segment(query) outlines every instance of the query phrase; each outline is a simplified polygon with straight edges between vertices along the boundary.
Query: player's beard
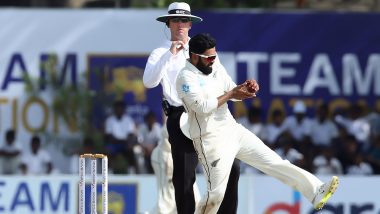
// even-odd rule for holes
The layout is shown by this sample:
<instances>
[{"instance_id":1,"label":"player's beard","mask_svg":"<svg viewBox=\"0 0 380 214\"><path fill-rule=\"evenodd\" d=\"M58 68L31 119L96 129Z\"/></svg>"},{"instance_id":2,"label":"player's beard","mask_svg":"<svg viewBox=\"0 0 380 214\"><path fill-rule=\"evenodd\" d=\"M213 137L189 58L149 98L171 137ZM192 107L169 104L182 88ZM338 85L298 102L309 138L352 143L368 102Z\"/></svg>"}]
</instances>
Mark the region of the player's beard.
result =
<instances>
[{"instance_id":1,"label":"player's beard","mask_svg":"<svg viewBox=\"0 0 380 214\"><path fill-rule=\"evenodd\" d=\"M212 64L207 65L201 62L203 61L199 60L196 66L198 70L200 70L203 74L208 75L212 73Z\"/></svg>"}]
</instances>

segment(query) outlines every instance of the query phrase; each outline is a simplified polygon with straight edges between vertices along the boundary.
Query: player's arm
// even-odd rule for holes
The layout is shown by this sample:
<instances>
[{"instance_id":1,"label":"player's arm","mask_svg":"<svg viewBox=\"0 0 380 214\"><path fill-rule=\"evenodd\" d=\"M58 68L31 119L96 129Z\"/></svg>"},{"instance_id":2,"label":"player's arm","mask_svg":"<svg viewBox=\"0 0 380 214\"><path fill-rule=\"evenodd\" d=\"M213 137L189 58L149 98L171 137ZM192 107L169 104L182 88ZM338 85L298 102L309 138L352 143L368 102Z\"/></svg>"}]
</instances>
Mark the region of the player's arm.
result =
<instances>
[{"instance_id":1,"label":"player's arm","mask_svg":"<svg viewBox=\"0 0 380 214\"><path fill-rule=\"evenodd\" d=\"M217 98L204 99L202 89L199 83L196 75L193 75L191 71L184 71L184 70L179 73L176 83L177 92L179 96L183 101L186 107L192 110L197 113L202 114L208 114L216 110L218 106L218 102Z\"/></svg>"},{"instance_id":2,"label":"player's arm","mask_svg":"<svg viewBox=\"0 0 380 214\"><path fill-rule=\"evenodd\" d=\"M242 84L238 86L236 84L228 74L225 68L220 62L221 61L217 60L215 66L216 69L218 69L218 75L220 75L220 78L223 82L224 86L225 94L219 97L218 98L218 107L229 101L227 100L238 101L256 96L256 91L250 90L257 85L255 85L250 80L248 84L248 80Z\"/></svg>"},{"instance_id":3,"label":"player's arm","mask_svg":"<svg viewBox=\"0 0 380 214\"><path fill-rule=\"evenodd\" d=\"M197 113L208 114L216 110L220 106L227 102L230 99L237 99L241 100L252 97L255 95L245 90L245 84L240 84L242 85L237 86L223 95L217 97L205 99L203 96L202 89L198 82L197 77L190 71L182 70L178 76L176 86L178 95L184 102L187 108L189 108Z\"/></svg>"},{"instance_id":4,"label":"player's arm","mask_svg":"<svg viewBox=\"0 0 380 214\"><path fill-rule=\"evenodd\" d=\"M158 86L166 71L168 67L172 66L177 62L177 58L178 54L182 51L184 47L184 43L181 41L173 41L169 49L163 47L153 50L148 59L144 72L143 76L143 80L144 86L148 88L152 88Z\"/></svg>"},{"instance_id":5,"label":"player's arm","mask_svg":"<svg viewBox=\"0 0 380 214\"><path fill-rule=\"evenodd\" d=\"M255 93L253 93L249 92L246 88L246 84L244 83L242 84L237 86L231 90L222 95L217 98L218 100L218 107L224 104L229 100L233 99L238 100L243 100L249 98L251 98L255 96Z\"/></svg>"},{"instance_id":6,"label":"player's arm","mask_svg":"<svg viewBox=\"0 0 380 214\"><path fill-rule=\"evenodd\" d=\"M170 51L159 48L160 49L155 49L150 55L147 62L144 72L143 77L143 82L144 86L148 88L152 88L158 86L161 80L164 75L164 72L169 64L171 55Z\"/></svg>"}]
</instances>

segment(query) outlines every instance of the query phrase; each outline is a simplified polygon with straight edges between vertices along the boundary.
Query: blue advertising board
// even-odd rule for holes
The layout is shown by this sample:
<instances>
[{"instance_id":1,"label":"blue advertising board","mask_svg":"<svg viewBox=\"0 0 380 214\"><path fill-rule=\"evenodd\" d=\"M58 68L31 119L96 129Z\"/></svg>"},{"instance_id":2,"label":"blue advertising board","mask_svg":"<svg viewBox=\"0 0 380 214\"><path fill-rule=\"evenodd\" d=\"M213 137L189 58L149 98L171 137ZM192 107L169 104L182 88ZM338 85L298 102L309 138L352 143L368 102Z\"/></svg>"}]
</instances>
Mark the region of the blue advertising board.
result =
<instances>
[{"instance_id":1,"label":"blue advertising board","mask_svg":"<svg viewBox=\"0 0 380 214\"><path fill-rule=\"evenodd\" d=\"M149 89L145 88L142 82L143 73L148 56L149 55L88 55L89 86L92 90L96 91L97 95L94 101L96 105L93 105L96 117L94 119L96 123L99 127L106 116L107 111L106 108L112 106L112 101L120 99L124 99L127 104L127 112L134 118L137 123L142 123L144 115L151 110L158 116L162 114L160 106L162 98L161 88Z\"/></svg>"},{"instance_id":2,"label":"blue advertising board","mask_svg":"<svg viewBox=\"0 0 380 214\"><path fill-rule=\"evenodd\" d=\"M193 26L191 34L202 32L208 32L216 38L218 53L228 52L233 54L236 80L239 84L247 78L256 78L260 85L260 91L258 95L259 104L265 109L271 109L275 104L279 107L284 106L289 113L293 99L304 99L309 106L314 106L320 102L329 102L333 107L344 106L352 102L361 102L379 108L380 82L380 29L378 25L380 18L380 14L346 13L329 13L307 12L292 13L282 12L264 13L249 12L242 13L218 11L218 12L204 11L196 14L204 18L204 22Z\"/></svg>"},{"instance_id":3,"label":"blue advertising board","mask_svg":"<svg viewBox=\"0 0 380 214\"><path fill-rule=\"evenodd\" d=\"M371 108L380 108L380 102L378 98L380 94L380 29L378 25L380 18L380 14L344 13L327 13L305 12L298 13L244 12L201 11L196 14L205 19L202 23L193 25L190 36L200 32L208 32L217 39L217 50L222 62L238 84L247 79L256 79L260 85L260 90L257 98L246 101L245 105L237 104L230 106L237 117L250 105L257 105L268 112L277 107L291 114L291 107L298 98L304 100L310 111L319 103L327 102L333 110L346 107L353 103L367 104ZM150 109L156 112L158 116L161 112L161 87L148 90L132 87L132 91L126 88L122 89L126 92L125 98L138 109L135 113L139 114L144 109ZM108 70L115 74L119 66L126 68L131 66L140 69L139 75L140 81L148 55L144 56L121 56L111 57L91 56L89 60L90 72L97 66L108 66ZM137 100L136 95L139 91L146 94L145 99ZM126 79L137 77L133 75L118 75ZM98 84L91 79L91 86L97 88ZM128 96L131 91L136 96ZM124 86L134 84L126 82ZM108 80L113 81L110 76Z\"/></svg>"},{"instance_id":4,"label":"blue advertising board","mask_svg":"<svg viewBox=\"0 0 380 214\"><path fill-rule=\"evenodd\" d=\"M137 201L138 191L137 184L125 183L110 183L108 186L108 207L109 213L118 214L134 214L138 212ZM102 213L102 191L101 184L97 184L97 213ZM91 188L91 184L86 184L85 190L87 194L86 195L85 199L87 203L85 209L86 209L86 213L90 213L91 200L90 196Z\"/></svg>"}]
</instances>

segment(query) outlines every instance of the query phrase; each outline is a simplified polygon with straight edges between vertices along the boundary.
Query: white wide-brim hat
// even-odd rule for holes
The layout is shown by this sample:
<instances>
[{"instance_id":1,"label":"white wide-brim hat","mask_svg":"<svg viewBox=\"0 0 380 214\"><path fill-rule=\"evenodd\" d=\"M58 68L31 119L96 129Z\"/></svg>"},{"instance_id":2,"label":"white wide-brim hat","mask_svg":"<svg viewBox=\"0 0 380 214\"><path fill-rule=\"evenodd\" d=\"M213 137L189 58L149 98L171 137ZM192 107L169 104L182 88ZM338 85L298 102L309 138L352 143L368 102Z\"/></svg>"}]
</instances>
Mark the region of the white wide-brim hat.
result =
<instances>
[{"instance_id":1,"label":"white wide-brim hat","mask_svg":"<svg viewBox=\"0 0 380 214\"><path fill-rule=\"evenodd\" d=\"M197 16L191 15L191 11L190 7L187 3L183 2L174 2L170 4L168 8L168 15L159 16L156 20L162 22L166 23L170 17L186 17L190 18L193 23L199 22L203 21L201 20L203 19Z\"/></svg>"}]
</instances>

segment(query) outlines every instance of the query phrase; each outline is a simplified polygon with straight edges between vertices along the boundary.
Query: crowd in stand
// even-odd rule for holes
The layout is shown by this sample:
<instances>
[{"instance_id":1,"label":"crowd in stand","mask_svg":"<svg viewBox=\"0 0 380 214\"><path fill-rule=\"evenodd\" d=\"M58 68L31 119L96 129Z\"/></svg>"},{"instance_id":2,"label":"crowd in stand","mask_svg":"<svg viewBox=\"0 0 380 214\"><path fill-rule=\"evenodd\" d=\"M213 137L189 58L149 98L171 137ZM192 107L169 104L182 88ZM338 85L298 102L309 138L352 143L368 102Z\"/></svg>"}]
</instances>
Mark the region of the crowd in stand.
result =
<instances>
[{"instance_id":1,"label":"crowd in stand","mask_svg":"<svg viewBox=\"0 0 380 214\"><path fill-rule=\"evenodd\" d=\"M30 140L30 147L24 150L21 148L21 144L17 142L16 133L15 131L11 129L6 132L3 143L1 144L0 151L0 173L7 175L17 174L28 175L32 175L49 174L53 173L53 166L51 156L45 149L41 148L41 140L39 136L32 136Z\"/></svg>"},{"instance_id":2,"label":"crowd in stand","mask_svg":"<svg viewBox=\"0 0 380 214\"><path fill-rule=\"evenodd\" d=\"M280 156L301 167L315 174L336 175L348 174L353 175L363 175L380 174L380 117L378 113L365 110L360 104L353 104L349 107L339 112L329 112L329 108L328 104L321 104L315 109L313 117L308 117L306 113L307 111L305 104L301 101L297 101L293 107L293 112L286 117L283 112L276 110L272 111L271 116L271 123L264 124L261 119L261 109L254 107L250 108L247 118L240 119L241 123L250 130L257 135L268 145L276 151ZM243 167L243 170L250 171L249 167Z\"/></svg>"},{"instance_id":3,"label":"crowd in stand","mask_svg":"<svg viewBox=\"0 0 380 214\"><path fill-rule=\"evenodd\" d=\"M264 122L261 108L255 107L249 108L247 116L238 118L239 122L259 137L282 157L299 166L311 172L321 175L340 175L344 174L353 175L365 175L380 174L380 114L375 111L371 111L358 104L353 104L349 107L336 112L329 112L329 104L322 104L313 109L308 109L302 101L298 101L294 104L292 112L286 113L278 109L271 111L268 124ZM113 106L113 113L107 117L104 123L104 143L101 149L95 147L93 139L89 138L84 139L80 150L72 157L73 173L77 172L78 155L82 153L104 153L109 156L109 172L116 174L153 174L150 158L152 152L162 137L162 125L158 121L158 116L149 111L144 118L144 123L138 125L126 112L127 105L121 101L116 101ZM36 135L30 137L30 148L23 150L17 142L17 133L13 130L8 130L0 147L0 169L2 174L48 174L55 173L51 158L52 155L41 147L41 138ZM242 164L242 173L260 173L252 167ZM307 110L315 112L308 117Z\"/></svg>"}]
</instances>

